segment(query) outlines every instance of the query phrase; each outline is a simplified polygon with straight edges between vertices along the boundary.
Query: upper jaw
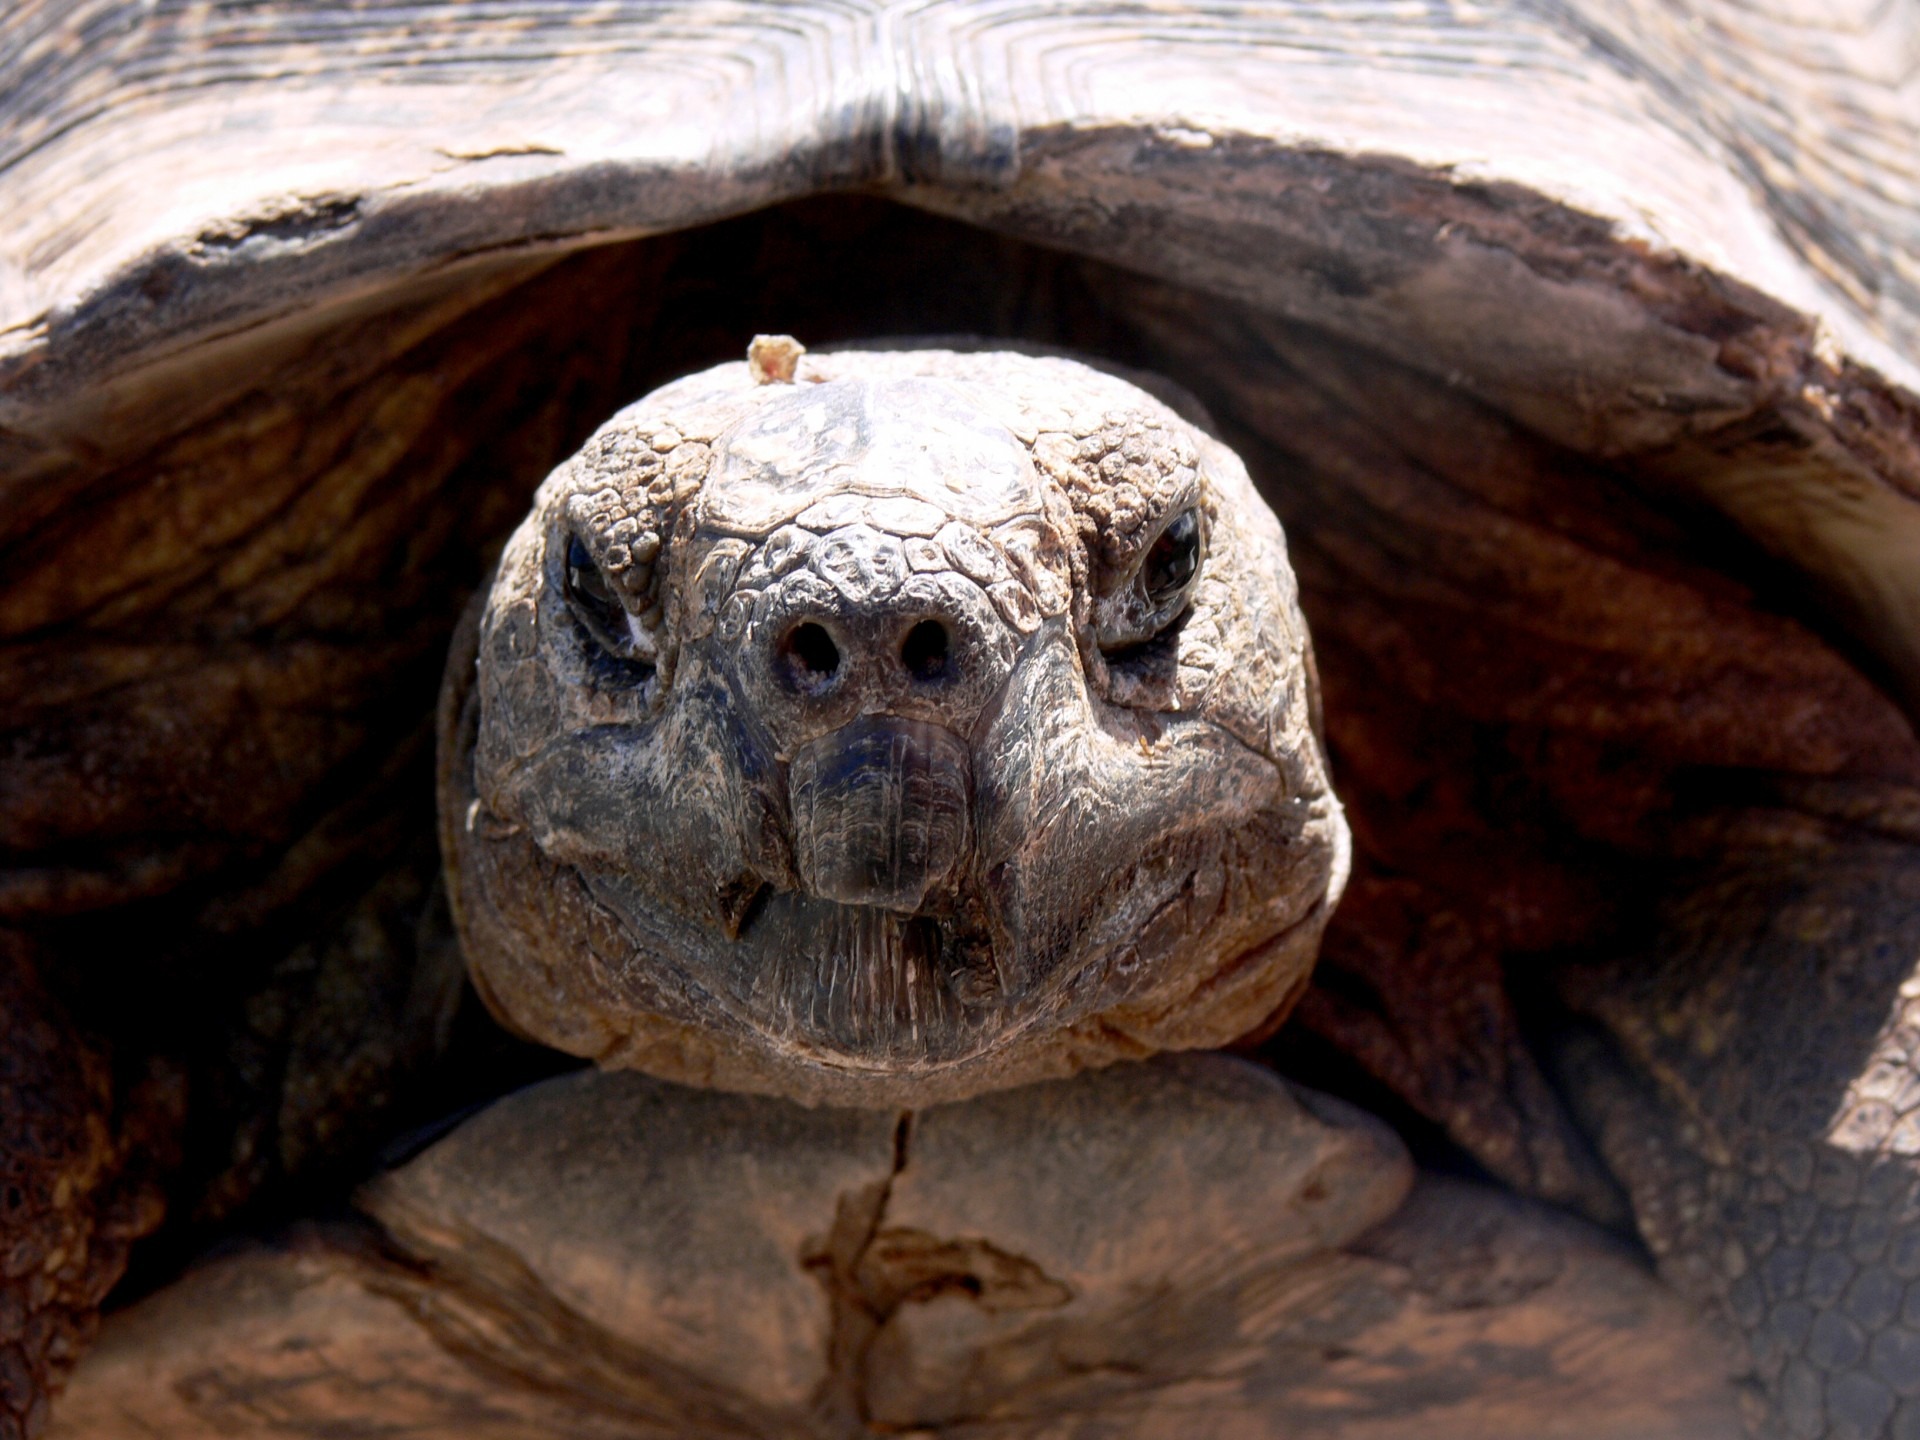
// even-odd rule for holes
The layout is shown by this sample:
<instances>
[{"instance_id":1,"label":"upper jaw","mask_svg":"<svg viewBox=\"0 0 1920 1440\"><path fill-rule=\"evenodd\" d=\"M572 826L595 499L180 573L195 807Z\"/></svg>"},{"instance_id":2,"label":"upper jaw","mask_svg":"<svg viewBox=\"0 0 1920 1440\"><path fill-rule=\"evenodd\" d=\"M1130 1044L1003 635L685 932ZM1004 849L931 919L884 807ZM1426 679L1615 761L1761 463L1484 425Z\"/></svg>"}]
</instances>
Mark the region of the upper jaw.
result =
<instances>
[{"instance_id":1,"label":"upper jaw","mask_svg":"<svg viewBox=\"0 0 1920 1440\"><path fill-rule=\"evenodd\" d=\"M971 757L968 745L950 730L932 723L889 716L865 716L800 748L787 766L793 852L799 883L807 894L848 905L867 906L910 916L920 912L932 888L955 881L970 848Z\"/></svg>"}]
</instances>

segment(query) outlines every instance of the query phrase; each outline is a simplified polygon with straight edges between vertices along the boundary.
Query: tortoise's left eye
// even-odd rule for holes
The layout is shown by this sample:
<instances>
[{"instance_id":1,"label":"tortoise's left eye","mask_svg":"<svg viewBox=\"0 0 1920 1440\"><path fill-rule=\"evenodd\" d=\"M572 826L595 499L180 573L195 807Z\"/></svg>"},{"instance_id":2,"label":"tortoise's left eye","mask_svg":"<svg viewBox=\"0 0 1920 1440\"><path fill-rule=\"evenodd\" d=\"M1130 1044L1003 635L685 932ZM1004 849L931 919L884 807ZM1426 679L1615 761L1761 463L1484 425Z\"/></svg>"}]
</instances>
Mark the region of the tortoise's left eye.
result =
<instances>
[{"instance_id":1,"label":"tortoise's left eye","mask_svg":"<svg viewBox=\"0 0 1920 1440\"><path fill-rule=\"evenodd\" d=\"M1114 590L1096 599L1093 618L1097 644L1113 663L1126 664L1142 659L1150 646L1162 650L1188 609L1205 558L1207 530L1198 506L1187 506L1165 523L1125 579Z\"/></svg>"},{"instance_id":2,"label":"tortoise's left eye","mask_svg":"<svg viewBox=\"0 0 1920 1440\"><path fill-rule=\"evenodd\" d=\"M564 588L570 608L598 647L611 655L624 657L632 647L625 609L612 587L578 536L569 535Z\"/></svg>"},{"instance_id":3,"label":"tortoise's left eye","mask_svg":"<svg viewBox=\"0 0 1920 1440\"><path fill-rule=\"evenodd\" d=\"M1199 568L1201 549L1201 532L1196 510L1188 508L1170 522L1150 548L1142 564L1142 581L1148 602L1157 611L1166 609L1192 581Z\"/></svg>"}]
</instances>

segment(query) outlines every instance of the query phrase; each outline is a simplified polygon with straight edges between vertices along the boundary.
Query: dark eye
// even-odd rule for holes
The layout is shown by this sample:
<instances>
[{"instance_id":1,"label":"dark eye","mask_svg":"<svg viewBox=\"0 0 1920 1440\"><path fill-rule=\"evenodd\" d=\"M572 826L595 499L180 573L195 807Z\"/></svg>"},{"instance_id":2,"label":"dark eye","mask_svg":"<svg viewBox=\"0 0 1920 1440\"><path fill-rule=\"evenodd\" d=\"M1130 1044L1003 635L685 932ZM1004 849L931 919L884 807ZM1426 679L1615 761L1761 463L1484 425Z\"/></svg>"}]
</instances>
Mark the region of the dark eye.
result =
<instances>
[{"instance_id":1,"label":"dark eye","mask_svg":"<svg viewBox=\"0 0 1920 1440\"><path fill-rule=\"evenodd\" d=\"M1093 618L1096 641L1112 666L1135 668L1150 661L1172 663L1175 639L1190 607L1192 592L1204 559L1206 527L1197 505L1176 513L1160 530L1123 584L1095 600Z\"/></svg>"},{"instance_id":2,"label":"dark eye","mask_svg":"<svg viewBox=\"0 0 1920 1440\"><path fill-rule=\"evenodd\" d=\"M1191 582L1199 567L1201 536L1196 510L1189 509L1176 516L1155 541L1142 562L1141 579L1149 603L1156 609L1166 606Z\"/></svg>"},{"instance_id":3,"label":"dark eye","mask_svg":"<svg viewBox=\"0 0 1920 1440\"><path fill-rule=\"evenodd\" d=\"M632 647L625 609L581 540L576 536L569 536L566 569L566 596L576 616L600 648L615 655L623 655Z\"/></svg>"}]
</instances>

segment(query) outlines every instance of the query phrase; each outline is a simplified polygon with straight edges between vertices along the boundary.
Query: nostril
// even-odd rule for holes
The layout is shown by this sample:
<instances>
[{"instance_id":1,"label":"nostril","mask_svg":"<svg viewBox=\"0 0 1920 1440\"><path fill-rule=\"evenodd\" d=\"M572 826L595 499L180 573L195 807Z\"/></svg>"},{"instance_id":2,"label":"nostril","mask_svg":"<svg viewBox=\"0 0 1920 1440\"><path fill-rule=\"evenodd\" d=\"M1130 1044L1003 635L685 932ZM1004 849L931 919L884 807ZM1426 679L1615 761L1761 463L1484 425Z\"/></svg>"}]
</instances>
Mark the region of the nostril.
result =
<instances>
[{"instance_id":1,"label":"nostril","mask_svg":"<svg viewBox=\"0 0 1920 1440\"><path fill-rule=\"evenodd\" d=\"M914 625L903 642L901 657L903 664L911 676L920 681L933 681L947 678L950 672L949 636L945 626L938 621L929 619Z\"/></svg>"},{"instance_id":2,"label":"nostril","mask_svg":"<svg viewBox=\"0 0 1920 1440\"><path fill-rule=\"evenodd\" d=\"M825 689L839 670L841 656L833 638L822 625L806 621L789 631L780 646L780 657L786 677L796 688L815 693Z\"/></svg>"}]
</instances>

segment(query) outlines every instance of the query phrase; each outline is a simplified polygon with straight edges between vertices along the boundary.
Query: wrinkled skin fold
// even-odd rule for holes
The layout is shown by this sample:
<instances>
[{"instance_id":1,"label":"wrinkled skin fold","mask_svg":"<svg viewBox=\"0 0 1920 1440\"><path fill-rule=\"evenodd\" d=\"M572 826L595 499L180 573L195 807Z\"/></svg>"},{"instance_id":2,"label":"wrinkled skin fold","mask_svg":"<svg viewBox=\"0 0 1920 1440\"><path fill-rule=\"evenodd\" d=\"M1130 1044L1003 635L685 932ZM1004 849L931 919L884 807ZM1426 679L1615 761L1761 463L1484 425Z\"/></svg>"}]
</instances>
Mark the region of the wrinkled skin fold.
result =
<instances>
[{"instance_id":1,"label":"wrinkled skin fold","mask_svg":"<svg viewBox=\"0 0 1920 1440\"><path fill-rule=\"evenodd\" d=\"M1347 831L1327 782L1308 645L1280 530L1229 450L1131 383L1064 359L930 350L806 357L792 382L761 383L739 363L668 385L615 417L544 484L454 650L442 710L442 827L456 914L474 977L498 1015L526 1034L609 1065L831 1104L926 1104L1163 1049L1218 1045L1277 1020L1301 989L1347 869Z\"/></svg>"}]
</instances>

